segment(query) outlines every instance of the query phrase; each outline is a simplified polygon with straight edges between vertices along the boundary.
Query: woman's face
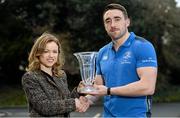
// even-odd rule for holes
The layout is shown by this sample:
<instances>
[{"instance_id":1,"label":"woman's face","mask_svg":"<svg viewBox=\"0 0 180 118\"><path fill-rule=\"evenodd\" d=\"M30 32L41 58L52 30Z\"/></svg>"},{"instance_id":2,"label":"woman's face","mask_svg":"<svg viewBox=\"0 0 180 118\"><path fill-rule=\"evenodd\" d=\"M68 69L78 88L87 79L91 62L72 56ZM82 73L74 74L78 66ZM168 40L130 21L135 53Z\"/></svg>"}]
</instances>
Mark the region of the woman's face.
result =
<instances>
[{"instance_id":1,"label":"woman's face","mask_svg":"<svg viewBox=\"0 0 180 118\"><path fill-rule=\"evenodd\" d=\"M58 45L54 42L50 42L48 43L47 43L45 48L43 52L40 56L39 58L41 66L44 66L48 68L52 68L53 65L57 62L58 54Z\"/></svg>"}]
</instances>

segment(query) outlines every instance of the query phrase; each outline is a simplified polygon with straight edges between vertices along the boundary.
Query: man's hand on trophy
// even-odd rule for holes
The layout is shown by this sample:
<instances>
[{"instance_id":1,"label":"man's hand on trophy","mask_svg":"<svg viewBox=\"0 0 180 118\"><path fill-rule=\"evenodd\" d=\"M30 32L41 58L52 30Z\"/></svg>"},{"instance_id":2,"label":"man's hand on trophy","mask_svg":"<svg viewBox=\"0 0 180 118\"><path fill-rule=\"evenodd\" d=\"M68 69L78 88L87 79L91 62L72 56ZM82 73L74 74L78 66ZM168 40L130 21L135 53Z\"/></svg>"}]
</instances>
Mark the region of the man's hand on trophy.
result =
<instances>
[{"instance_id":1,"label":"man's hand on trophy","mask_svg":"<svg viewBox=\"0 0 180 118\"><path fill-rule=\"evenodd\" d=\"M80 96L84 96L90 94L91 95L95 94L93 95L99 94L97 92L99 91L96 91L96 88L94 88L94 81L92 81L92 85L90 84L91 85L86 85L82 82L84 81L81 81L78 86L77 88L77 92L78 92Z\"/></svg>"},{"instance_id":2,"label":"man's hand on trophy","mask_svg":"<svg viewBox=\"0 0 180 118\"><path fill-rule=\"evenodd\" d=\"M88 92L89 95L98 96L102 96L107 95L107 89L109 88L105 87L107 86L94 84L93 86L96 90L97 91Z\"/></svg>"},{"instance_id":3,"label":"man's hand on trophy","mask_svg":"<svg viewBox=\"0 0 180 118\"><path fill-rule=\"evenodd\" d=\"M102 85L96 85L95 83L94 88L98 89L97 90L97 92L98 94L96 95L101 96L107 95L107 90L108 88L106 86Z\"/></svg>"}]
</instances>

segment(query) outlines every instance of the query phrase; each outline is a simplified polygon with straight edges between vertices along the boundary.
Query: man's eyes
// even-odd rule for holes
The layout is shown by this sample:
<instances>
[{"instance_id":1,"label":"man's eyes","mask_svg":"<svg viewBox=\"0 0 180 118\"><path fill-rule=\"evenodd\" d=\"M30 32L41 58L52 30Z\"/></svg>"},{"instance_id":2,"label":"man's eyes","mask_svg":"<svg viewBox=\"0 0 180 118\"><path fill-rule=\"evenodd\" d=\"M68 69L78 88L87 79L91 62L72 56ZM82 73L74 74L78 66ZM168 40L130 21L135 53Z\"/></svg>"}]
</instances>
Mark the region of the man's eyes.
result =
<instances>
[{"instance_id":1,"label":"man's eyes","mask_svg":"<svg viewBox=\"0 0 180 118\"><path fill-rule=\"evenodd\" d=\"M112 21L110 20L106 20L106 23L110 23Z\"/></svg>"},{"instance_id":2,"label":"man's eyes","mask_svg":"<svg viewBox=\"0 0 180 118\"><path fill-rule=\"evenodd\" d=\"M114 21L120 21L122 19L120 18L115 18ZM107 20L104 22L109 23L113 20Z\"/></svg>"},{"instance_id":3,"label":"man's eyes","mask_svg":"<svg viewBox=\"0 0 180 118\"><path fill-rule=\"evenodd\" d=\"M115 21L120 21L120 18L115 18Z\"/></svg>"}]
</instances>

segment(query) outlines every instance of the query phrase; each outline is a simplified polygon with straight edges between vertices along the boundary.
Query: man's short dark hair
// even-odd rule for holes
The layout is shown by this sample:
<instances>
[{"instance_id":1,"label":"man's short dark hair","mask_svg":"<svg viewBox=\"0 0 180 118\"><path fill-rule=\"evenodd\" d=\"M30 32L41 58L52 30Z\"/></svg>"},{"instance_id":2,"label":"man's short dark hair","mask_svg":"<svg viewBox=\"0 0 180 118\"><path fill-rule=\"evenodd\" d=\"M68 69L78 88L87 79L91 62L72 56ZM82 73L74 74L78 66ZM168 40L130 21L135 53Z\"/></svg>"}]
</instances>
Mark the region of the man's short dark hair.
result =
<instances>
[{"instance_id":1,"label":"man's short dark hair","mask_svg":"<svg viewBox=\"0 0 180 118\"><path fill-rule=\"evenodd\" d=\"M121 4L112 3L110 4L108 4L105 8L103 12L103 17L105 13L109 10L117 9L123 12L125 18L128 18L128 14L124 6L120 5Z\"/></svg>"}]
</instances>

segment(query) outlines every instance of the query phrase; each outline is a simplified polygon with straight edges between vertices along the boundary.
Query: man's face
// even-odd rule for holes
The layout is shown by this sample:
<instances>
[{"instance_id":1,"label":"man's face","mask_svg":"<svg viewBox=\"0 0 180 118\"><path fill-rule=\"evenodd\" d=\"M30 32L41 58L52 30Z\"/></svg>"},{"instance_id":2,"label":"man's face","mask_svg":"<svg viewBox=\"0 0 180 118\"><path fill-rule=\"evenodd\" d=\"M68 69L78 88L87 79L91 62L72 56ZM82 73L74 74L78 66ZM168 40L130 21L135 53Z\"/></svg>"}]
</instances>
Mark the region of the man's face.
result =
<instances>
[{"instance_id":1,"label":"man's face","mask_svg":"<svg viewBox=\"0 0 180 118\"><path fill-rule=\"evenodd\" d=\"M123 37L128 30L128 25L129 27L130 22L129 18L125 18L122 12L123 11L121 11L117 9L112 9L114 10L109 10L106 12L105 13L103 17L105 29L110 37L113 39L111 40L117 40Z\"/></svg>"}]
</instances>

